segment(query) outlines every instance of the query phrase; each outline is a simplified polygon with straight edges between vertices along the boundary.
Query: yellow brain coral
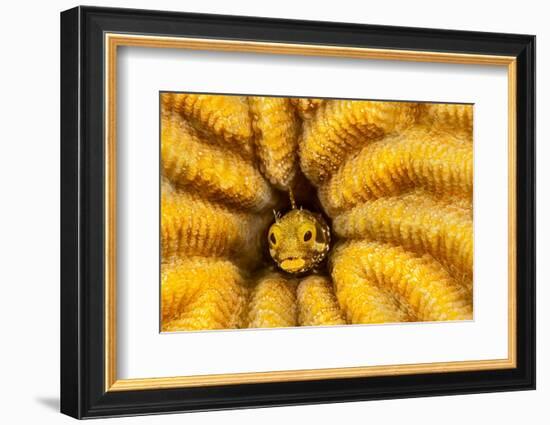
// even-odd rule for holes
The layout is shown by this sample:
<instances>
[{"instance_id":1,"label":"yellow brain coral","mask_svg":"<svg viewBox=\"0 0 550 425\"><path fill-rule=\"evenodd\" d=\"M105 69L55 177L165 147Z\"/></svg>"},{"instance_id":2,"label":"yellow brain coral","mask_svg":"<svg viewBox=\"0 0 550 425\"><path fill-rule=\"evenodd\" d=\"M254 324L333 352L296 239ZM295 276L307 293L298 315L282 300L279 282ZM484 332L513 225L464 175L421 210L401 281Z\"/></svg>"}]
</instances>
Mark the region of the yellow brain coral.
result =
<instances>
[{"instance_id":1,"label":"yellow brain coral","mask_svg":"<svg viewBox=\"0 0 550 425\"><path fill-rule=\"evenodd\" d=\"M332 173L338 169L346 158L362 146L393 132L399 132L414 123L418 114L418 105L402 102L385 102L341 100L329 100L320 106L311 120L304 121L304 129L300 151L300 162L304 174L315 184L325 181Z\"/></svg>"},{"instance_id":2,"label":"yellow brain coral","mask_svg":"<svg viewBox=\"0 0 550 425\"><path fill-rule=\"evenodd\" d=\"M289 100L285 98L255 97L249 97L249 103L251 111L258 162L261 170L272 184L281 189L286 190L293 187L298 171L297 161L298 157L297 152L299 129L299 123L294 110Z\"/></svg>"},{"instance_id":3,"label":"yellow brain coral","mask_svg":"<svg viewBox=\"0 0 550 425\"><path fill-rule=\"evenodd\" d=\"M296 281L279 273L271 273L258 279L251 295L249 307L248 322L248 327L255 328L282 327L296 326L297 322L296 289Z\"/></svg>"},{"instance_id":4,"label":"yellow brain coral","mask_svg":"<svg viewBox=\"0 0 550 425\"><path fill-rule=\"evenodd\" d=\"M312 275L302 280L297 289L297 297L299 308L299 324L303 326L326 325L339 325L346 324L343 314L334 293L331 280L327 277Z\"/></svg>"},{"instance_id":5,"label":"yellow brain coral","mask_svg":"<svg viewBox=\"0 0 550 425\"><path fill-rule=\"evenodd\" d=\"M238 327L243 323L247 297L247 289L245 280L238 268L229 261L207 257L189 257L163 266L161 285L162 291L162 329L166 331L189 329L221 329Z\"/></svg>"},{"instance_id":6,"label":"yellow brain coral","mask_svg":"<svg viewBox=\"0 0 550 425\"><path fill-rule=\"evenodd\" d=\"M418 321L465 320L472 318L473 222L472 195L473 183L472 105L313 99L161 93L161 329L165 331L334 325ZM333 245L326 262L308 275L289 276L276 268L267 251L267 230L273 221L273 210L289 209L289 191L318 213L324 213L331 226Z\"/></svg>"},{"instance_id":7,"label":"yellow brain coral","mask_svg":"<svg viewBox=\"0 0 550 425\"><path fill-rule=\"evenodd\" d=\"M458 320L471 319L470 293L453 279L433 257L405 251L402 247L368 241L347 242L338 247L331 259L331 267L337 296L346 315L353 317L355 312L350 306L362 290L369 291L369 287L374 287L376 294L373 301L365 300L362 304L360 310L378 309L378 297L385 298L394 303L396 309L404 312L409 320Z\"/></svg>"}]
</instances>

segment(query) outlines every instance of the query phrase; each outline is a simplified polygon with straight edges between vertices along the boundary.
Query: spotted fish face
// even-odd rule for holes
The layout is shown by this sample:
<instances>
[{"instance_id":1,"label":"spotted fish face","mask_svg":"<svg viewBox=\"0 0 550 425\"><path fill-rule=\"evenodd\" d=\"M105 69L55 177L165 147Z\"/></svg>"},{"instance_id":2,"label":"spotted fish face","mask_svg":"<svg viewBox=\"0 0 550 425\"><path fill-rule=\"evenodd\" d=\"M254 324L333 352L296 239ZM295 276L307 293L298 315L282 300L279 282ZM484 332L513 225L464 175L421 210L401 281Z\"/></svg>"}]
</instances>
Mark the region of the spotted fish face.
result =
<instances>
[{"instance_id":1,"label":"spotted fish face","mask_svg":"<svg viewBox=\"0 0 550 425\"><path fill-rule=\"evenodd\" d=\"M323 260L328 252L330 243L330 234L328 226L321 216L306 210L293 209L282 217L276 219L275 223L269 228L268 239L270 255L280 268L289 273L301 273L311 270Z\"/></svg>"}]
</instances>

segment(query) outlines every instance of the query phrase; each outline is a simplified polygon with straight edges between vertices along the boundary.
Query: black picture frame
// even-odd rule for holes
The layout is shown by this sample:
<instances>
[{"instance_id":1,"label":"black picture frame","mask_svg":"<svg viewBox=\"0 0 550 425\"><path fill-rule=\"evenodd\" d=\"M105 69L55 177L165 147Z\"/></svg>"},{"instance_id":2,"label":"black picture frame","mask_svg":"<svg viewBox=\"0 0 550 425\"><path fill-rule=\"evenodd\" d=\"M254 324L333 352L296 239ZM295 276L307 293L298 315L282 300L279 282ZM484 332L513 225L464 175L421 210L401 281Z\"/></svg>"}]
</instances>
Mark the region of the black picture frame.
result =
<instances>
[{"instance_id":1,"label":"black picture frame","mask_svg":"<svg viewBox=\"0 0 550 425\"><path fill-rule=\"evenodd\" d=\"M275 19L88 7L77 7L61 13L61 412L77 418L81 418L321 403L535 389L535 37L530 35L504 34ZM357 47L513 56L517 58L517 345L517 367L512 369L339 379L113 392L105 392L104 299L104 179L105 173L104 154L104 32L133 33L206 38Z\"/></svg>"}]
</instances>

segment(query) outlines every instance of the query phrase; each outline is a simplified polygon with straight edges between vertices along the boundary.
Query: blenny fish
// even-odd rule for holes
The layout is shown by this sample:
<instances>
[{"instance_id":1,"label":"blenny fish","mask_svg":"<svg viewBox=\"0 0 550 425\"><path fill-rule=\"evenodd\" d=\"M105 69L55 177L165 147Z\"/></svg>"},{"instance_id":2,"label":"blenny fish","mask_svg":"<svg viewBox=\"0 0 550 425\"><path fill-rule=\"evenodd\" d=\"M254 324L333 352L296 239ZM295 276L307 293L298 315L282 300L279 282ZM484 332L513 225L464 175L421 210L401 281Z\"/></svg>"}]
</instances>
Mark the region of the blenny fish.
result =
<instances>
[{"instance_id":1,"label":"blenny fish","mask_svg":"<svg viewBox=\"0 0 550 425\"><path fill-rule=\"evenodd\" d=\"M269 253L279 268L288 273L295 274L303 273L312 270L322 262L328 253L330 245L330 232L329 227L321 215L301 208L297 208L293 195L291 190L290 195L292 210L281 216L279 212L275 212L275 221L269 229L268 234Z\"/></svg>"}]
</instances>

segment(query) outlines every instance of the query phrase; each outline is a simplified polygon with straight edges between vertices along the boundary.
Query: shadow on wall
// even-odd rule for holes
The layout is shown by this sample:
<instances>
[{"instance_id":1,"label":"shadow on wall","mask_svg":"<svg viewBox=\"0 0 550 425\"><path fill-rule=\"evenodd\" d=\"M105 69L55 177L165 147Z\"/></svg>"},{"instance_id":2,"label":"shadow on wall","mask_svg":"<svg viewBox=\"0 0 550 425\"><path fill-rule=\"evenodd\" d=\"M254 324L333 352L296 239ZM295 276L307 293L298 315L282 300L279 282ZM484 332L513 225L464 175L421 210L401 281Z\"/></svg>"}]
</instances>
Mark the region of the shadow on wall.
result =
<instances>
[{"instance_id":1,"label":"shadow on wall","mask_svg":"<svg viewBox=\"0 0 550 425\"><path fill-rule=\"evenodd\" d=\"M52 410L59 411L60 409L60 404L59 397L36 397L35 400L38 403L49 409L54 409Z\"/></svg>"}]
</instances>

